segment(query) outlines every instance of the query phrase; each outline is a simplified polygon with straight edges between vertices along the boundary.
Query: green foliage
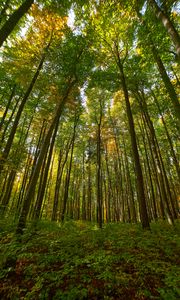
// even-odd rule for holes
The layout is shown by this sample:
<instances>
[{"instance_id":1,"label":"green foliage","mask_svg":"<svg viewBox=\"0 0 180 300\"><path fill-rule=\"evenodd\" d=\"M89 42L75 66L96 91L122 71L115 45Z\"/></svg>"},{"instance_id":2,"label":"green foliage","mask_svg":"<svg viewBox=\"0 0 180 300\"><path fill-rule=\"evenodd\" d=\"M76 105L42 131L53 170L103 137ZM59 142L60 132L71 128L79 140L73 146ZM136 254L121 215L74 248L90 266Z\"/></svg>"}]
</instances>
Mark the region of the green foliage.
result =
<instances>
[{"instance_id":1,"label":"green foliage","mask_svg":"<svg viewBox=\"0 0 180 300\"><path fill-rule=\"evenodd\" d=\"M165 223L152 224L152 232L144 232L139 225L121 224L111 224L107 225L101 230L97 228L95 224L90 224L79 221L74 222L70 221L62 225L44 221L37 223L35 232L33 224L29 224L20 244L13 235L11 223L5 222L1 224L1 253L4 255L1 258L1 268L0 275L1 279L0 288L0 294L2 299L23 299L27 300L34 299L66 299L68 300L81 299L158 299L170 300L178 299L179 295L178 281L179 273L178 263L179 245L179 239L178 234L180 230L179 224L174 228Z\"/></svg>"}]
</instances>

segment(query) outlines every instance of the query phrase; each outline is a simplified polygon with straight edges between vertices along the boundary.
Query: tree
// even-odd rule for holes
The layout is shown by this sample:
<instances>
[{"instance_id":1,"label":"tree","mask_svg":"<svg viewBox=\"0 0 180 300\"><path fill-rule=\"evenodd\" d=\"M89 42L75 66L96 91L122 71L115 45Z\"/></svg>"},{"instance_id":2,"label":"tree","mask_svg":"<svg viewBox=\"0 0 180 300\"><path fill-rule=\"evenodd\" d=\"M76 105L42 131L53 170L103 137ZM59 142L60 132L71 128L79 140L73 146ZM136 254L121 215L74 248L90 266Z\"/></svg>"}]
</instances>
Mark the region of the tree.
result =
<instances>
[{"instance_id":1,"label":"tree","mask_svg":"<svg viewBox=\"0 0 180 300\"><path fill-rule=\"evenodd\" d=\"M15 27L23 16L27 13L31 6L34 2L34 0L25 0L19 8L12 13L12 14L2 27L0 30L0 47L2 46L4 42L8 37L14 29Z\"/></svg>"},{"instance_id":2,"label":"tree","mask_svg":"<svg viewBox=\"0 0 180 300\"><path fill-rule=\"evenodd\" d=\"M149 2L155 12L156 16L162 23L166 29L171 39L174 44L177 54L177 55L180 60L180 37L177 30L176 29L174 25L166 13L160 8L155 0L151 0L147 1Z\"/></svg>"}]
</instances>

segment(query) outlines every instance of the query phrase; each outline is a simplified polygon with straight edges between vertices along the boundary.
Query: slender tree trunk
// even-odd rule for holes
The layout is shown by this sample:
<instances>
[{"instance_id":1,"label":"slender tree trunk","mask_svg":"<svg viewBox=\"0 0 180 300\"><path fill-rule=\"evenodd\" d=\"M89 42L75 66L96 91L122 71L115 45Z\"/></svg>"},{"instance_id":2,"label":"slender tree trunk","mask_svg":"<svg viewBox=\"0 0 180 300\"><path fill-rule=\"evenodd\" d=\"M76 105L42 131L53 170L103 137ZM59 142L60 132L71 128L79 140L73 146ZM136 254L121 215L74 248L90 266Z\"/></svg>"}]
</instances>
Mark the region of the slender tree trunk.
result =
<instances>
[{"instance_id":1,"label":"slender tree trunk","mask_svg":"<svg viewBox=\"0 0 180 300\"><path fill-rule=\"evenodd\" d=\"M3 201L4 209L5 210L9 203L13 187L16 174L19 166L21 162L21 157L20 159L18 151L22 148L20 147L25 145L24 144L28 135L30 127L31 122L33 117L32 117L28 127L25 134L24 135L24 131L26 120L26 115L24 118L24 122L22 123L22 127L18 144L18 146L14 154L14 158L15 156L16 160L14 160L14 166L13 170L11 170L8 180L5 193L2 194L3 198L2 203Z\"/></svg>"},{"instance_id":2,"label":"slender tree trunk","mask_svg":"<svg viewBox=\"0 0 180 300\"><path fill-rule=\"evenodd\" d=\"M107 218L108 222L111 222L111 209L110 209L111 207L110 202L111 204L111 199L113 199L113 191L111 178L109 164L108 155L108 151L107 146L106 144L105 150L105 154L106 170L108 183L107 184L107 201L106 199L107 207Z\"/></svg>"},{"instance_id":3,"label":"slender tree trunk","mask_svg":"<svg viewBox=\"0 0 180 300\"><path fill-rule=\"evenodd\" d=\"M120 155L120 149L119 138L115 129L116 127L111 116L110 117L110 121L113 128L113 135L116 147L117 157L117 162L114 163L114 167L116 175L116 196L115 198L115 193L113 193L114 196L112 197L114 204L116 219L118 222L120 219L121 218L124 222L124 192L123 175L125 178L125 174L122 169L122 155ZM120 213L120 207L122 211Z\"/></svg>"},{"instance_id":4,"label":"slender tree trunk","mask_svg":"<svg viewBox=\"0 0 180 300\"><path fill-rule=\"evenodd\" d=\"M42 69L43 63L45 59L45 52L42 57L38 67L28 88L21 102L15 118L15 120L12 128L8 139L6 145L2 154L2 158L0 160L0 174L3 169L3 166L5 162L8 157L14 138L19 122L19 121L25 105L30 95L38 77L41 69Z\"/></svg>"},{"instance_id":5,"label":"slender tree trunk","mask_svg":"<svg viewBox=\"0 0 180 300\"><path fill-rule=\"evenodd\" d=\"M136 209L135 204L134 195L133 191L132 182L130 174L129 163L127 155L126 147L125 142L124 135L123 138L124 151L125 161L125 165L127 174L127 178L128 182L130 195L131 203L131 208L132 214L131 212L132 217L132 221L135 223L137 223Z\"/></svg>"},{"instance_id":6,"label":"slender tree trunk","mask_svg":"<svg viewBox=\"0 0 180 300\"><path fill-rule=\"evenodd\" d=\"M88 221L91 221L92 217L92 187L91 176L92 178L91 169L91 162L89 158L88 165ZM89 150L90 148L90 138L89 140Z\"/></svg>"},{"instance_id":7,"label":"slender tree trunk","mask_svg":"<svg viewBox=\"0 0 180 300\"><path fill-rule=\"evenodd\" d=\"M145 130L148 143L151 159L151 163L153 174L154 184L157 188L158 194L159 192L160 204L160 210L162 218L165 219L166 216L165 215L164 201L163 196L159 175L158 172L157 164L154 152L152 148L152 143L151 139L144 116L142 114L142 123L144 124L144 128ZM157 199L157 195L156 193L156 197Z\"/></svg>"},{"instance_id":8,"label":"slender tree trunk","mask_svg":"<svg viewBox=\"0 0 180 300\"><path fill-rule=\"evenodd\" d=\"M49 177L48 175L47 183L45 189L45 193L44 200L40 214L40 216L38 217L42 218L42 215L45 207L46 205L46 215L48 219L51 215L52 206L52 202L51 200L52 198L54 185L53 184L53 172L55 156L55 152L54 151L52 158L52 162L50 166Z\"/></svg>"},{"instance_id":9,"label":"slender tree trunk","mask_svg":"<svg viewBox=\"0 0 180 300\"><path fill-rule=\"evenodd\" d=\"M62 174L62 167L61 165L63 152L62 149L60 149L58 157L58 165L56 179L55 192L53 205L53 209L51 219L53 221L57 221L57 214L59 199L59 194L61 182Z\"/></svg>"},{"instance_id":10,"label":"slender tree trunk","mask_svg":"<svg viewBox=\"0 0 180 300\"><path fill-rule=\"evenodd\" d=\"M178 32L174 26L174 25L167 14L160 8L155 0L148 0L148 1L155 11L155 14L157 18L161 21L163 25L166 29L171 39L174 44L178 56L180 59L180 37L178 33Z\"/></svg>"},{"instance_id":11,"label":"slender tree trunk","mask_svg":"<svg viewBox=\"0 0 180 300\"><path fill-rule=\"evenodd\" d=\"M29 177L30 177L30 170L32 163L32 157L31 153L30 153L27 158L27 160L23 176L22 181L20 188L20 189L17 201L16 210L16 214L18 215L22 206L22 204L24 196L25 190L27 186Z\"/></svg>"},{"instance_id":12,"label":"slender tree trunk","mask_svg":"<svg viewBox=\"0 0 180 300\"><path fill-rule=\"evenodd\" d=\"M154 128L152 122L149 117L148 113L144 111L142 105L141 107L142 109L144 114L143 119L145 125L147 121L147 123L150 133L150 137L151 143L155 157L156 162L158 169L157 171L160 183L161 190L162 194L163 201L165 202L167 210L168 215L172 223L173 223L173 217L169 204L168 197L166 189L166 184L164 176L160 159L159 152L157 148L156 138Z\"/></svg>"},{"instance_id":13,"label":"slender tree trunk","mask_svg":"<svg viewBox=\"0 0 180 300\"><path fill-rule=\"evenodd\" d=\"M55 191L53 207L53 210L51 218L52 221L57 221L57 212L59 200L60 190L62 178L64 168L67 161L69 152L72 144L73 139L71 139L71 140L67 142L66 149L65 157L64 160L63 157L63 151L60 149L58 161L58 167L56 179Z\"/></svg>"},{"instance_id":14,"label":"slender tree trunk","mask_svg":"<svg viewBox=\"0 0 180 300\"><path fill-rule=\"evenodd\" d=\"M6 190L3 196L0 208L0 215L4 215L5 212L9 203L10 198L12 191L13 187L16 174L16 170L12 170L9 175L6 186Z\"/></svg>"},{"instance_id":15,"label":"slender tree trunk","mask_svg":"<svg viewBox=\"0 0 180 300\"><path fill-rule=\"evenodd\" d=\"M160 148L156 137L155 135L156 140L157 148L159 155L159 157L161 165L162 171L164 176L164 180L166 187L167 193L169 197L169 201L172 209L172 217L175 219L179 218L178 217L178 212L176 210L175 206L175 202L172 196L172 194L169 182L165 168L161 153ZM172 223L174 223L174 220L172 220Z\"/></svg>"},{"instance_id":16,"label":"slender tree trunk","mask_svg":"<svg viewBox=\"0 0 180 300\"><path fill-rule=\"evenodd\" d=\"M101 120L99 124L98 122L97 135L97 206L98 204L97 211L97 220L100 228L102 228L102 193L102 187L101 164Z\"/></svg>"},{"instance_id":17,"label":"slender tree trunk","mask_svg":"<svg viewBox=\"0 0 180 300\"><path fill-rule=\"evenodd\" d=\"M86 188L85 179L86 181L85 174L85 154L83 151L83 156L82 171L82 220L86 220L87 216L86 207Z\"/></svg>"},{"instance_id":18,"label":"slender tree trunk","mask_svg":"<svg viewBox=\"0 0 180 300\"><path fill-rule=\"evenodd\" d=\"M7 113L13 98L14 97L16 85L14 85L10 96L5 110L0 123L0 132L4 123L4 121L6 117Z\"/></svg>"},{"instance_id":19,"label":"slender tree trunk","mask_svg":"<svg viewBox=\"0 0 180 300\"><path fill-rule=\"evenodd\" d=\"M162 177L161 181L164 182L164 185L167 192L167 195L169 195L169 199L171 204L172 210L172 212L170 212L169 204L168 202L168 198L165 198L169 216L171 218L172 224L173 222L173 215L175 219L176 217L177 219L177 213L175 209L171 191L165 168L160 149L159 145L155 132L154 127L149 115L146 102L144 97L144 93L142 93L142 98L139 93L139 95L142 100L142 104L141 107L144 113L145 118L146 120L151 134L153 146L157 159L158 164L160 172L160 175L162 172Z\"/></svg>"},{"instance_id":20,"label":"slender tree trunk","mask_svg":"<svg viewBox=\"0 0 180 300\"><path fill-rule=\"evenodd\" d=\"M67 203L68 199L69 189L70 178L72 166L73 155L74 149L75 140L76 130L78 120L77 116L75 116L73 136L71 150L69 166L66 176L65 183L65 188L63 202L62 207L61 222L63 222L65 217Z\"/></svg>"},{"instance_id":21,"label":"slender tree trunk","mask_svg":"<svg viewBox=\"0 0 180 300\"><path fill-rule=\"evenodd\" d=\"M8 131L9 125L10 125L16 111L16 107L17 108L19 103L20 97L19 97L16 102L13 108L10 116L8 120L8 121L5 122L1 138L1 144L3 145L4 140L6 135L7 129Z\"/></svg>"},{"instance_id":22,"label":"slender tree trunk","mask_svg":"<svg viewBox=\"0 0 180 300\"><path fill-rule=\"evenodd\" d=\"M170 135L170 134L166 125L166 123L162 113L157 99L153 91L151 91L155 102L158 109L160 116L161 114L162 123L163 123L167 138L170 147L171 153L174 163L177 173L179 180L180 183L180 170L179 163L174 150L172 141Z\"/></svg>"},{"instance_id":23,"label":"slender tree trunk","mask_svg":"<svg viewBox=\"0 0 180 300\"><path fill-rule=\"evenodd\" d=\"M173 107L174 105L174 110L178 121L177 124L178 129L180 130L180 106L179 102L178 97L175 90L173 85L171 82L169 77L167 73L164 65L158 52L158 51L155 46L151 37L151 33L145 21L142 17L141 13L138 11L136 11L138 17L144 26L147 34L148 37L149 35L148 42L148 43L151 49L153 56L158 68L160 74L165 86L171 100Z\"/></svg>"},{"instance_id":24,"label":"slender tree trunk","mask_svg":"<svg viewBox=\"0 0 180 300\"><path fill-rule=\"evenodd\" d=\"M152 176L151 172L152 173L150 165L150 160L148 156L147 146L144 138L143 138L143 142L145 154L147 166L149 178L151 193L152 197L153 209L153 215L155 220L159 219L158 218L157 210L156 205L155 195ZM144 137L145 137L145 133L139 121L139 126L143 137Z\"/></svg>"},{"instance_id":25,"label":"slender tree trunk","mask_svg":"<svg viewBox=\"0 0 180 300\"><path fill-rule=\"evenodd\" d=\"M49 148L47 148L41 168L39 178L38 185L37 196L37 198L35 194L35 196L36 200L34 202L36 203L32 203L30 213L30 218L35 220L35 225L36 227L36 222L38 219L38 215L36 219L36 214L36 213L38 209L37 207L40 200L39 200L41 192L41 189L43 184L45 171L46 169L46 165L47 161L48 153ZM37 214L40 215L40 210Z\"/></svg>"},{"instance_id":26,"label":"slender tree trunk","mask_svg":"<svg viewBox=\"0 0 180 300\"><path fill-rule=\"evenodd\" d=\"M69 84L66 91L64 96L58 106L56 111L55 116L51 123L43 144L41 148L39 156L31 179L29 183L29 187L28 187L24 202L23 208L20 216L16 232L18 233L16 234L22 234L26 223L26 219L28 214L31 203L31 201L33 198L38 179L41 166L45 156L47 148L49 147L50 140L55 126L59 120L65 104L69 95L69 94L73 87L76 82L76 80L74 80L70 79Z\"/></svg>"},{"instance_id":27,"label":"slender tree trunk","mask_svg":"<svg viewBox=\"0 0 180 300\"><path fill-rule=\"evenodd\" d=\"M14 12L5 23L1 29L0 30L0 47L2 46L4 42L14 29L15 27L23 16L27 13L29 9L34 2L34 0L25 0L21 6L15 11Z\"/></svg>"},{"instance_id":28,"label":"slender tree trunk","mask_svg":"<svg viewBox=\"0 0 180 300\"><path fill-rule=\"evenodd\" d=\"M57 133L59 123L58 121L55 127L54 132L52 137L50 146L48 155L46 165L45 163L45 168L43 174L43 179L41 184L40 187L35 206L34 218L35 220L39 219L40 214L43 201L46 187L48 175L49 170L52 157L53 150L54 146L55 140Z\"/></svg>"},{"instance_id":29,"label":"slender tree trunk","mask_svg":"<svg viewBox=\"0 0 180 300\"><path fill-rule=\"evenodd\" d=\"M74 188L74 200L75 206L74 215L76 220L80 220L80 214L81 216L80 210L81 212L80 205L80 186L82 179L82 178L80 175L77 181L76 186Z\"/></svg>"},{"instance_id":30,"label":"slender tree trunk","mask_svg":"<svg viewBox=\"0 0 180 300\"><path fill-rule=\"evenodd\" d=\"M176 93L173 85L170 80L163 63L153 43L151 47L153 55L156 62L163 81L170 98L174 107L175 112L179 122L178 123L178 128L179 130L180 118L180 104Z\"/></svg>"},{"instance_id":31,"label":"slender tree trunk","mask_svg":"<svg viewBox=\"0 0 180 300\"><path fill-rule=\"evenodd\" d=\"M150 228L147 210L146 203L143 178L139 155L137 145L136 139L136 135L134 125L133 117L130 105L129 97L124 73L123 66L120 59L119 53L119 49L117 48L118 67L121 74L121 81L123 89L126 105L126 109L129 125L129 129L131 140L132 149L134 158L135 166L137 181L138 194L139 202L140 214L142 225L144 229L148 229Z\"/></svg>"}]
</instances>

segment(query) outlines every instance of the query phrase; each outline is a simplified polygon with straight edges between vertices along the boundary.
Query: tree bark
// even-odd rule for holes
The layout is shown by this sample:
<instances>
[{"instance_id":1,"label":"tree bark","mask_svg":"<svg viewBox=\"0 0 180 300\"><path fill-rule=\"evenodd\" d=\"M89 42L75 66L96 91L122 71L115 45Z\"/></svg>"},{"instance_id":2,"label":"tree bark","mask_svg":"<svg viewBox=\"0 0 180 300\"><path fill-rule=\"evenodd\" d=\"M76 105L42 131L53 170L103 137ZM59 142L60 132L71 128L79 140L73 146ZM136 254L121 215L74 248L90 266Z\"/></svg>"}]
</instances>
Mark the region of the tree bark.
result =
<instances>
[{"instance_id":1,"label":"tree bark","mask_svg":"<svg viewBox=\"0 0 180 300\"><path fill-rule=\"evenodd\" d=\"M51 218L52 221L57 221L57 212L59 200L59 196L60 192L61 183L64 167L67 161L70 148L72 144L72 139L67 143L66 147L66 151L64 160L62 161L63 156L63 152L60 148L58 163L58 167L56 179L55 193L54 197L53 210Z\"/></svg>"},{"instance_id":2,"label":"tree bark","mask_svg":"<svg viewBox=\"0 0 180 300\"><path fill-rule=\"evenodd\" d=\"M12 120L17 108L19 103L20 97L19 97L16 102L11 112L11 114L8 120L5 122L1 138L1 145L0 147L1 149L6 135L7 129L8 131L9 125L10 125Z\"/></svg>"},{"instance_id":3,"label":"tree bark","mask_svg":"<svg viewBox=\"0 0 180 300\"><path fill-rule=\"evenodd\" d=\"M83 150L83 155L82 170L82 220L86 220L87 219L86 200L86 190L85 179L86 181L85 174L85 153Z\"/></svg>"},{"instance_id":4,"label":"tree bark","mask_svg":"<svg viewBox=\"0 0 180 300\"><path fill-rule=\"evenodd\" d=\"M178 33L178 32L174 26L174 25L170 19L164 11L160 8L155 0L150 0L148 1L155 11L155 14L157 18L161 21L163 25L166 29L171 39L174 44L177 54L178 58L180 58L180 37Z\"/></svg>"},{"instance_id":5,"label":"tree bark","mask_svg":"<svg viewBox=\"0 0 180 300\"><path fill-rule=\"evenodd\" d=\"M179 124L180 126L180 104L175 90L172 83L171 82L165 68L163 63L154 45L152 44L151 43L151 47L153 55L158 67L159 73L160 73L165 86L171 100L174 107L175 112L178 119L178 129L180 129Z\"/></svg>"},{"instance_id":6,"label":"tree bark","mask_svg":"<svg viewBox=\"0 0 180 300\"><path fill-rule=\"evenodd\" d=\"M154 99L156 105L158 109L159 114L161 115L162 123L163 123L167 138L170 147L171 153L174 163L177 173L179 180L180 183L180 168L179 163L174 150L173 145L169 131L166 124L165 120L161 111L160 106L158 102L158 100L156 96L152 90L151 91L152 95Z\"/></svg>"},{"instance_id":7,"label":"tree bark","mask_svg":"<svg viewBox=\"0 0 180 300\"><path fill-rule=\"evenodd\" d=\"M45 52L42 56L41 60L30 84L21 102L15 118L15 120L12 128L8 139L0 160L0 174L3 169L4 164L6 160L8 157L14 138L19 122L19 121L25 105L30 95L38 77L41 69L42 69L43 63L45 59Z\"/></svg>"},{"instance_id":8,"label":"tree bark","mask_svg":"<svg viewBox=\"0 0 180 300\"><path fill-rule=\"evenodd\" d=\"M101 165L101 119L100 122L98 123L97 134L97 205L98 203L97 212L97 219L100 228L102 228L102 186ZM102 118L102 114L100 118L100 119Z\"/></svg>"},{"instance_id":9,"label":"tree bark","mask_svg":"<svg viewBox=\"0 0 180 300\"><path fill-rule=\"evenodd\" d=\"M169 77L167 73L164 65L158 52L158 51L155 46L151 37L151 33L145 21L142 17L141 13L138 11L136 11L138 17L144 26L147 34L149 37L148 43L151 49L153 56L158 68L160 74L165 86L171 100L172 104L174 107L175 114L177 118L177 127L180 131L180 106L179 102L178 97L175 90L173 85L171 82Z\"/></svg>"},{"instance_id":10,"label":"tree bark","mask_svg":"<svg viewBox=\"0 0 180 300\"><path fill-rule=\"evenodd\" d=\"M58 129L59 124L58 121L55 127L53 135L51 141L49 151L47 158L47 162L45 164L45 168L43 171L43 178L40 188L39 186L39 190L36 203L35 206L34 218L35 220L39 219L42 205L44 197L47 182L48 174L52 157L53 150L56 137Z\"/></svg>"},{"instance_id":11,"label":"tree bark","mask_svg":"<svg viewBox=\"0 0 180 300\"><path fill-rule=\"evenodd\" d=\"M142 172L139 155L137 146L136 135L134 126L134 122L130 104L128 90L127 91L126 81L125 77L122 63L119 54L119 50L117 46L116 45L117 65L118 65L121 76L121 81L124 95L126 104L126 111L128 119L129 127L129 131L131 139L132 150L134 158L135 168L137 181L138 195L140 212L140 216L142 224L143 229L150 229L149 220L147 211L145 195L144 188L144 184Z\"/></svg>"},{"instance_id":12,"label":"tree bark","mask_svg":"<svg viewBox=\"0 0 180 300\"><path fill-rule=\"evenodd\" d=\"M70 159L69 166L66 176L65 183L65 189L64 194L62 207L61 222L63 222L65 217L67 203L68 199L69 189L70 178L72 166L73 155L75 140L76 130L77 124L79 117L75 115L74 127L73 132L72 142L71 149Z\"/></svg>"},{"instance_id":13,"label":"tree bark","mask_svg":"<svg viewBox=\"0 0 180 300\"><path fill-rule=\"evenodd\" d=\"M23 16L25 15L31 6L34 2L34 0L25 0L21 6L15 11L14 12L9 18L0 30L0 47L2 46L4 42L8 37L14 29L15 27Z\"/></svg>"},{"instance_id":14,"label":"tree bark","mask_svg":"<svg viewBox=\"0 0 180 300\"><path fill-rule=\"evenodd\" d=\"M143 97L141 98L140 96L139 101L140 107L142 111L143 115L143 119L145 126L146 124L146 122L149 129L151 142L152 148L155 156L156 162L158 169L158 171L160 183L163 199L166 205L168 216L173 224L174 220L172 212L173 211L171 211L168 199L168 192L171 199L171 195L167 178L162 160L160 151L156 137L156 136L153 124L148 113L146 103ZM142 100L143 102L140 101Z\"/></svg>"},{"instance_id":15,"label":"tree bark","mask_svg":"<svg viewBox=\"0 0 180 300\"><path fill-rule=\"evenodd\" d=\"M6 106L6 108L2 117L0 124L0 132L2 128L2 127L4 123L4 121L5 119L9 108L12 100L14 96L15 92L16 85L14 85L10 96L8 102Z\"/></svg>"},{"instance_id":16,"label":"tree bark","mask_svg":"<svg viewBox=\"0 0 180 300\"><path fill-rule=\"evenodd\" d=\"M17 227L16 233L18 234L22 234L26 223L26 221L31 203L32 198L33 198L38 179L41 166L43 162L46 151L49 146L50 140L55 126L59 120L65 104L69 95L70 92L76 81L77 80L72 80L70 77L70 81L67 89L64 96L58 106L56 112L55 116L51 123L43 144L42 145L38 159L36 165L27 190L22 210Z\"/></svg>"}]
</instances>

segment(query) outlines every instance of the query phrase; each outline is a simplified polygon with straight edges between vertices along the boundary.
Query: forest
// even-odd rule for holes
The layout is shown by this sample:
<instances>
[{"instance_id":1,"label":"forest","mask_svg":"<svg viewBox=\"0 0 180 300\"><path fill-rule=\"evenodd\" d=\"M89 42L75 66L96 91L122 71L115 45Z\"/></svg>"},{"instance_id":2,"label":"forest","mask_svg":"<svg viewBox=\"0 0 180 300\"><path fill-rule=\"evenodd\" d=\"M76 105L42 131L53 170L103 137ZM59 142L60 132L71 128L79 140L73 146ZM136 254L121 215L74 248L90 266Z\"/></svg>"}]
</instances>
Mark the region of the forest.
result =
<instances>
[{"instance_id":1,"label":"forest","mask_svg":"<svg viewBox=\"0 0 180 300\"><path fill-rule=\"evenodd\" d=\"M0 277L0 298L13 300L60 299L64 300L99 299L112 300L154 299L175 300L180 298L179 276L180 230L179 220L180 208L180 167L179 163L180 149L180 107L179 103L180 81L180 1L173 0L24 0L1 0L0 7Z\"/></svg>"}]
</instances>

